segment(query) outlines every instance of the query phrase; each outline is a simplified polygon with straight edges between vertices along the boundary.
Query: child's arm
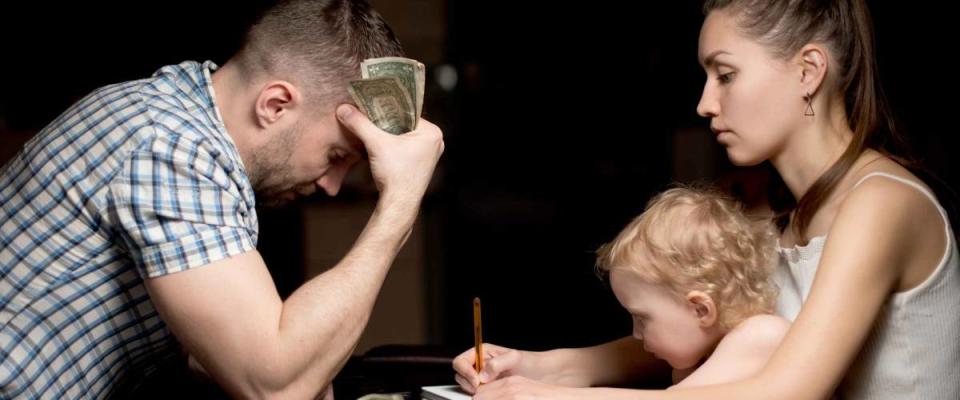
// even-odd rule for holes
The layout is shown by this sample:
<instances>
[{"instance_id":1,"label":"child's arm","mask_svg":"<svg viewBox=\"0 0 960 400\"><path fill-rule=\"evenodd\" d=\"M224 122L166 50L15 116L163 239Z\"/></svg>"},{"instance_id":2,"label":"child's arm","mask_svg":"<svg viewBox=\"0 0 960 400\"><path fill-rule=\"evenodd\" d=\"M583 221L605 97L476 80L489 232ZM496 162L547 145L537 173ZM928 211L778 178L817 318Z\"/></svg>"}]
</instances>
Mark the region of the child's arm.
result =
<instances>
[{"instance_id":1,"label":"child's arm","mask_svg":"<svg viewBox=\"0 0 960 400\"><path fill-rule=\"evenodd\" d=\"M789 328L789 323L781 317L772 315L758 315L744 321L722 339L710 358L679 384L673 387L686 387L736 381L752 376L761 370ZM589 399L615 400L636 398L641 392L630 389L602 388L566 388L547 384L521 376L512 376L481 385L477 389L475 398L487 399L516 398L525 398L521 394L536 398L545 398L557 400L574 399L580 400ZM674 370L675 378L688 375L690 370ZM598 365L591 365L590 369L604 369Z\"/></svg>"},{"instance_id":2,"label":"child's arm","mask_svg":"<svg viewBox=\"0 0 960 400\"><path fill-rule=\"evenodd\" d=\"M481 383L488 384L512 376L517 376L555 385L575 387L634 383L638 380L660 383L666 380L669 365L644 351L642 342L631 337L627 337L587 348L562 349L540 352L521 351L484 343L484 379L474 370L475 352L472 348L465 351L454 359L453 366L457 374L455 379L467 393L473 393Z\"/></svg>"},{"instance_id":3,"label":"child's arm","mask_svg":"<svg viewBox=\"0 0 960 400\"><path fill-rule=\"evenodd\" d=\"M688 387L738 381L755 375L760 372L777 347L789 328L789 322L784 318L774 315L756 315L745 320L738 325L722 339L712 354L702 365L673 387Z\"/></svg>"}]
</instances>

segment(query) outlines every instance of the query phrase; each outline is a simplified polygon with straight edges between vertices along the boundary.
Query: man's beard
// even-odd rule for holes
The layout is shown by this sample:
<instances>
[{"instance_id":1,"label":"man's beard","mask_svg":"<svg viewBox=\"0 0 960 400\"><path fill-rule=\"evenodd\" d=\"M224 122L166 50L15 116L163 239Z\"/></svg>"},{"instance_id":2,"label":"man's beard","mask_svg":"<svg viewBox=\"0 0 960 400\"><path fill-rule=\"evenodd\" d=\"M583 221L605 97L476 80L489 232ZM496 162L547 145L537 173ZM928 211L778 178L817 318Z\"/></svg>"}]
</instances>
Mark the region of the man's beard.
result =
<instances>
[{"instance_id":1,"label":"man's beard","mask_svg":"<svg viewBox=\"0 0 960 400\"><path fill-rule=\"evenodd\" d=\"M307 184L303 184L288 190L277 192L272 194L266 193L255 192L256 196L256 204L268 208L280 208L288 205L312 194L315 192L314 184L309 183Z\"/></svg>"},{"instance_id":2,"label":"man's beard","mask_svg":"<svg viewBox=\"0 0 960 400\"><path fill-rule=\"evenodd\" d=\"M302 184L295 183L291 172L292 166L288 164L303 133L298 124L294 127L280 134L255 150L251 156L249 168L247 170L250 181L257 198L257 204L269 207L279 207L287 204L295 199L287 197L291 191L301 194L311 193L307 191L314 185L312 183Z\"/></svg>"}]
</instances>

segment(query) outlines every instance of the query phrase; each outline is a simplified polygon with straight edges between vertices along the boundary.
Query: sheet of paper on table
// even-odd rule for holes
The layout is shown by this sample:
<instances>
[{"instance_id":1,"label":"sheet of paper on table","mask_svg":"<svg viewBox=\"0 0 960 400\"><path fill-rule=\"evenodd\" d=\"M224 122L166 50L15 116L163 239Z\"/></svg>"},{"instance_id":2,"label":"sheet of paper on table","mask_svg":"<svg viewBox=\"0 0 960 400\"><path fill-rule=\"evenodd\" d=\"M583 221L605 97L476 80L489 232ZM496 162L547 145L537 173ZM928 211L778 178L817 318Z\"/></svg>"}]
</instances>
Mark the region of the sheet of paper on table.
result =
<instances>
[{"instance_id":1,"label":"sheet of paper on table","mask_svg":"<svg viewBox=\"0 0 960 400\"><path fill-rule=\"evenodd\" d=\"M421 395L422 399L429 400L470 400L471 396L465 392L464 392L456 385L444 385L442 386L428 386L422 387Z\"/></svg>"}]
</instances>

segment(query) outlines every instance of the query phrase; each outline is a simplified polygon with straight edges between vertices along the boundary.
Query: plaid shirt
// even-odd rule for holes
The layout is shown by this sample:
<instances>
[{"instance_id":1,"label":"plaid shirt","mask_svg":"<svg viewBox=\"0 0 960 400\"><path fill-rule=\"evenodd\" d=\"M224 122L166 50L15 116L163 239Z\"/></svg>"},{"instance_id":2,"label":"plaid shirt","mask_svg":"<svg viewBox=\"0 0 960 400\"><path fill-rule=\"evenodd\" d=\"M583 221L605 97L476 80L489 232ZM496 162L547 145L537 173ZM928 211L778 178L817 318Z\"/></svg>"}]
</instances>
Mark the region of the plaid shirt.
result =
<instances>
[{"instance_id":1,"label":"plaid shirt","mask_svg":"<svg viewBox=\"0 0 960 400\"><path fill-rule=\"evenodd\" d=\"M152 78L104 87L83 98L26 144L23 150L0 171L0 398L109 398L125 373L152 365L179 348L149 298L143 280L193 268L254 249L258 235L254 195L235 145L225 130L214 101L210 71L217 67L212 63L186 62L160 69Z\"/></svg>"}]
</instances>

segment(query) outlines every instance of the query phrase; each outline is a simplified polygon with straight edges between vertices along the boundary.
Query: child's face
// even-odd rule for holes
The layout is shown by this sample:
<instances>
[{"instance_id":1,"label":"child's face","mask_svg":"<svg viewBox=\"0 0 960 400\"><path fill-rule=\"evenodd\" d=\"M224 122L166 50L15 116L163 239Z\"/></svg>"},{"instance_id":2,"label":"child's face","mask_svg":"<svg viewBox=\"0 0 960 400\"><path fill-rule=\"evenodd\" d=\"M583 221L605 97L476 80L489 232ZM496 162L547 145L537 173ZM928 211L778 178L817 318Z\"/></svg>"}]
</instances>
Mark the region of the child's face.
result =
<instances>
[{"instance_id":1,"label":"child's face","mask_svg":"<svg viewBox=\"0 0 960 400\"><path fill-rule=\"evenodd\" d=\"M633 318L633 336L643 341L645 350L666 361L675 369L684 369L694 367L708 354L715 345L717 340L709 329L702 327L695 307L692 303L683 301L673 296L663 287L645 282L629 271L614 270L610 272L611 285L618 300Z\"/></svg>"}]
</instances>

